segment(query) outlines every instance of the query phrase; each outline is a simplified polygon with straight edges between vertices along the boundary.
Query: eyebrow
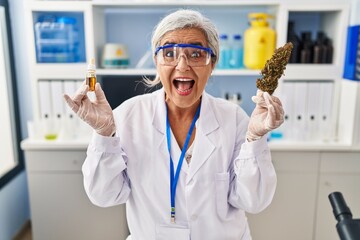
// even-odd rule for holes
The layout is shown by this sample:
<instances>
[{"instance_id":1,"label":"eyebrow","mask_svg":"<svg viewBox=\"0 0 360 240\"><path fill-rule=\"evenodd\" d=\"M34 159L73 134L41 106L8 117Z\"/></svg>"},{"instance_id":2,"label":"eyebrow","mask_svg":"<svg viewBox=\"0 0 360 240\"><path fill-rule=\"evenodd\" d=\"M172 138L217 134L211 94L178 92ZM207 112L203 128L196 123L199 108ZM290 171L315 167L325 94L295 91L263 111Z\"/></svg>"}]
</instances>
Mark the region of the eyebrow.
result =
<instances>
[{"instance_id":1,"label":"eyebrow","mask_svg":"<svg viewBox=\"0 0 360 240\"><path fill-rule=\"evenodd\" d=\"M191 42L186 44L190 44L199 46L203 46L204 45L200 42ZM180 43L172 42L165 42L163 46L173 44L178 44Z\"/></svg>"}]
</instances>

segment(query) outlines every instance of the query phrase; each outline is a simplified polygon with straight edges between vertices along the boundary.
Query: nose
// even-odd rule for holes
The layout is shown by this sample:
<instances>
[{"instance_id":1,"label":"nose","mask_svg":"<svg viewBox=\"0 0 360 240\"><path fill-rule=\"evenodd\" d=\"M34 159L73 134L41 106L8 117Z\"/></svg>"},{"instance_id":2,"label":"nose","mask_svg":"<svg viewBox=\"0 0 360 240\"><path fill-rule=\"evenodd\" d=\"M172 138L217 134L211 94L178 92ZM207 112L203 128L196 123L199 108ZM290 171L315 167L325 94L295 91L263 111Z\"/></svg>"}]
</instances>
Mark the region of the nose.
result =
<instances>
[{"instance_id":1,"label":"nose","mask_svg":"<svg viewBox=\"0 0 360 240\"><path fill-rule=\"evenodd\" d=\"M183 54L179 56L178 61L176 67L176 69L181 70L179 71L184 71L189 69L190 68L188 63L188 59L187 59L186 55Z\"/></svg>"}]
</instances>

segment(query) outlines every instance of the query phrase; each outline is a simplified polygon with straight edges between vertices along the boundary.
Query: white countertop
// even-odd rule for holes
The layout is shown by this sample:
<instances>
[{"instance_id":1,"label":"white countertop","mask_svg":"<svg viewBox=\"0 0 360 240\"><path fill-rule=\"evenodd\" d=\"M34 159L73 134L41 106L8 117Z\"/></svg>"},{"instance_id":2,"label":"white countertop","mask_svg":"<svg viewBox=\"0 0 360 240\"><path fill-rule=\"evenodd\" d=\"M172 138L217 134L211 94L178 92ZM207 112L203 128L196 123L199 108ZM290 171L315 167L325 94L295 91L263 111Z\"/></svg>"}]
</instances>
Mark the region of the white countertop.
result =
<instances>
[{"instance_id":1,"label":"white countertop","mask_svg":"<svg viewBox=\"0 0 360 240\"><path fill-rule=\"evenodd\" d=\"M336 142L295 142L277 141L273 141L268 143L272 151L351 151L360 151L360 145L356 146L344 143ZM63 140L46 140L30 139L26 139L21 142L21 148L26 151L31 150L59 150L63 149L72 150L86 150L89 142L90 138L85 139Z\"/></svg>"},{"instance_id":2,"label":"white countertop","mask_svg":"<svg viewBox=\"0 0 360 240\"><path fill-rule=\"evenodd\" d=\"M86 150L90 139L85 139L63 140L50 140L30 139L26 139L22 141L21 142L21 149L25 151L30 150L59 150L63 149L78 150Z\"/></svg>"}]
</instances>

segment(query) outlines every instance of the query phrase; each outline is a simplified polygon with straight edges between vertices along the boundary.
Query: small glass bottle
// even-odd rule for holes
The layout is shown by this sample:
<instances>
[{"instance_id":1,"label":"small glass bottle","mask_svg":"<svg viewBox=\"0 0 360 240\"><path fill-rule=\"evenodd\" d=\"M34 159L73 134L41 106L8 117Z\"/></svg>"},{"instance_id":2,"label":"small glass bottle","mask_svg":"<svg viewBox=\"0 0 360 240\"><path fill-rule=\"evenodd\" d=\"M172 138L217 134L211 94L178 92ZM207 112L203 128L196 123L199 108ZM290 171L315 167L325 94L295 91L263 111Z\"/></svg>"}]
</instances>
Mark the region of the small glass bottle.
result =
<instances>
[{"instance_id":1,"label":"small glass bottle","mask_svg":"<svg viewBox=\"0 0 360 240\"><path fill-rule=\"evenodd\" d=\"M89 87L90 92L91 91L95 91L96 78L96 74L95 59L93 58L92 57L90 65L89 63L87 67L86 79L86 83Z\"/></svg>"}]
</instances>

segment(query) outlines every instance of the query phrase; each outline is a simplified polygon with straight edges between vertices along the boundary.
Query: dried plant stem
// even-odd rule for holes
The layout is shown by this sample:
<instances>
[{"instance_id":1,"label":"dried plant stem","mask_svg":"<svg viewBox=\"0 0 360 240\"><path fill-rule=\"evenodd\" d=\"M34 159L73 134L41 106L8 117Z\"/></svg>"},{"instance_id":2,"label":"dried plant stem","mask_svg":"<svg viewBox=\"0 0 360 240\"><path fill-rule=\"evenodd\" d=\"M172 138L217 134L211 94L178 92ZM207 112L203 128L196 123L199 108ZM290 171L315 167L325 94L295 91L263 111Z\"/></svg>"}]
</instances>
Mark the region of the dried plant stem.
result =
<instances>
[{"instance_id":1,"label":"dried plant stem","mask_svg":"<svg viewBox=\"0 0 360 240\"><path fill-rule=\"evenodd\" d=\"M284 46L277 49L275 51L271 58L266 62L264 67L261 71L262 77L261 79L257 79L256 84L257 88L265 92L267 92L271 95L274 92L278 85L278 81L283 74L290 57L293 47L293 43L289 42L284 45Z\"/></svg>"}]
</instances>

